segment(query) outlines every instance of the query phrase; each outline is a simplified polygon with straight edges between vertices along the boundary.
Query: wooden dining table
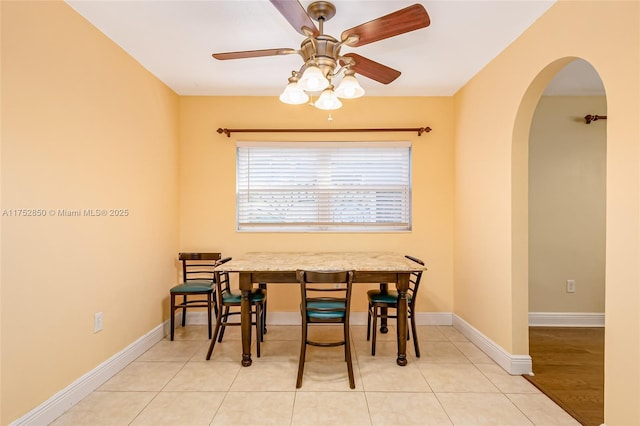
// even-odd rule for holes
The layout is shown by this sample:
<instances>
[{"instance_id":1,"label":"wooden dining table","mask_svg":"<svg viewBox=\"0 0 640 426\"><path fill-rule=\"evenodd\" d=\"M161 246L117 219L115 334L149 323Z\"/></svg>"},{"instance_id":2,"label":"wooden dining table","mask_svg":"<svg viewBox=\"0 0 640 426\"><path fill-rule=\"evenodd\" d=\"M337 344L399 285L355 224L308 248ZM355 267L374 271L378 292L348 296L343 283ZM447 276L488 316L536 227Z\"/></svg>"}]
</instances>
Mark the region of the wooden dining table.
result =
<instances>
[{"instance_id":1,"label":"wooden dining table","mask_svg":"<svg viewBox=\"0 0 640 426\"><path fill-rule=\"evenodd\" d=\"M238 274L239 289L242 293L241 306L242 366L251 366L251 312L249 300L250 294L255 284L278 284L297 283L296 270L332 271L339 270L354 270L354 283L395 283L398 295L397 322L397 364L404 367L407 363L406 350L407 322L407 292L411 271L426 270L425 267L406 258L401 254L389 252L251 252L218 266L218 270Z\"/></svg>"}]
</instances>

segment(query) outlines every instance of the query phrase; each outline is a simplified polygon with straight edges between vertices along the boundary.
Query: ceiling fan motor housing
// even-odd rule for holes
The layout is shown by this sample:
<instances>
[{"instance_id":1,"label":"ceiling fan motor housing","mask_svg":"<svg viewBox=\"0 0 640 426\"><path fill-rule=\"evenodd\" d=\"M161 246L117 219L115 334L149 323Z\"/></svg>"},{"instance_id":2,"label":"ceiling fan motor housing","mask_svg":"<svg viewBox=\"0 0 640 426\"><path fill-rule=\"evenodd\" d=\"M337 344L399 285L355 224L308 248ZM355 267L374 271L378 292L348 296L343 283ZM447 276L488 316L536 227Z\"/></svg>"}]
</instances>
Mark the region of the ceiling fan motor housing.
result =
<instances>
[{"instance_id":1,"label":"ceiling fan motor housing","mask_svg":"<svg viewBox=\"0 0 640 426\"><path fill-rule=\"evenodd\" d=\"M336 67L340 49L339 43L334 37L327 35L320 35L313 39L309 38L305 39L301 45L300 53L305 63L305 67L310 63L315 64L319 67L325 76L330 75Z\"/></svg>"}]
</instances>

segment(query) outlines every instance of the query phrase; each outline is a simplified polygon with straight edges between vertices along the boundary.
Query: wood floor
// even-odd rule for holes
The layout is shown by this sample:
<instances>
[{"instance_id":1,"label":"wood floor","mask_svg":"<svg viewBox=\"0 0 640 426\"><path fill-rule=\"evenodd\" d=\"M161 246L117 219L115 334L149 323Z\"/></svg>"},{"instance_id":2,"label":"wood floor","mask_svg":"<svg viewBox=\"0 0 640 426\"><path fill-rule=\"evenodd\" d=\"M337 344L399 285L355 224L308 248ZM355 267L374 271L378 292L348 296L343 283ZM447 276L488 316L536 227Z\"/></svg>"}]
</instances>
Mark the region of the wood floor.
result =
<instances>
[{"instance_id":1,"label":"wood floor","mask_svg":"<svg viewBox=\"0 0 640 426\"><path fill-rule=\"evenodd\" d=\"M604 423L604 328L529 327L529 336L530 354L532 358L534 377L524 376L581 423L586 426L598 426Z\"/></svg>"}]
</instances>

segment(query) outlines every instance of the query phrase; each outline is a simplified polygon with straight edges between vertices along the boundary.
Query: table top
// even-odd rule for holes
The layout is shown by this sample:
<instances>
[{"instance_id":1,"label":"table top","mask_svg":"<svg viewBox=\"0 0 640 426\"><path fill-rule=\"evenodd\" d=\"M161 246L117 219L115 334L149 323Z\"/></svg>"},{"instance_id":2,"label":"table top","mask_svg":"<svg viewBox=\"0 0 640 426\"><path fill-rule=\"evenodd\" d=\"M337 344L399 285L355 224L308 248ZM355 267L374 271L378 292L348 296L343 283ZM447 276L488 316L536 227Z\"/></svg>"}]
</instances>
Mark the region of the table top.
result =
<instances>
[{"instance_id":1,"label":"table top","mask_svg":"<svg viewBox=\"0 0 640 426\"><path fill-rule=\"evenodd\" d=\"M298 269L322 271L343 270L368 271L406 272L426 270L426 267L408 259L404 255L390 252L249 252L217 267L218 270L229 272L250 272L254 271L283 272L294 271Z\"/></svg>"}]
</instances>

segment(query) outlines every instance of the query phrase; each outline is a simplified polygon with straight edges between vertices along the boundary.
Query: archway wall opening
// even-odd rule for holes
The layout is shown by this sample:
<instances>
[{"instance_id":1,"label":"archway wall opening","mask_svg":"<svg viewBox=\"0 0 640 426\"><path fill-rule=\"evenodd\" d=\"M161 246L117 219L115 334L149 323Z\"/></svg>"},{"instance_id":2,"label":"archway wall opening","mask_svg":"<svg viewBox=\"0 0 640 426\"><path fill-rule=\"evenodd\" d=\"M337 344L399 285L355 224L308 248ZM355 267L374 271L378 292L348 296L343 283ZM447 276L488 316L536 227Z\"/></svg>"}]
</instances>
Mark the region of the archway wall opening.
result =
<instances>
[{"instance_id":1,"label":"archway wall opening","mask_svg":"<svg viewBox=\"0 0 640 426\"><path fill-rule=\"evenodd\" d=\"M530 128L528 147L528 299L529 325L544 325L548 323L589 326L604 325L605 301L606 182L606 140L607 120L603 118L589 123L584 117L588 114L604 117L607 113L606 95L597 91L599 76L586 61L578 60L571 63L556 76L539 100ZM576 81L584 81L583 86L561 91L558 80L572 73ZM513 195L515 201L517 185L513 184Z\"/></svg>"},{"instance_id":2,"label":"archway wall opening","mask_svg":"<svg viewBox=\"0 0 640 426\"><path fill-rule=\"evenodd\" d=\"M578 2L560 1L481 71L455 95L455 226L454 313L512 355L528 355L528 268L527 159L529 131L535 108L546 86L560 69L576 58L581 58L593 65L603 81L607 99L606 280L605 422L609 424L640 424L640 411L636 403L640 397L640 197L640 5L636 2Z\"/></svg>"}]
</instances>

